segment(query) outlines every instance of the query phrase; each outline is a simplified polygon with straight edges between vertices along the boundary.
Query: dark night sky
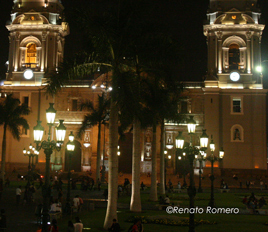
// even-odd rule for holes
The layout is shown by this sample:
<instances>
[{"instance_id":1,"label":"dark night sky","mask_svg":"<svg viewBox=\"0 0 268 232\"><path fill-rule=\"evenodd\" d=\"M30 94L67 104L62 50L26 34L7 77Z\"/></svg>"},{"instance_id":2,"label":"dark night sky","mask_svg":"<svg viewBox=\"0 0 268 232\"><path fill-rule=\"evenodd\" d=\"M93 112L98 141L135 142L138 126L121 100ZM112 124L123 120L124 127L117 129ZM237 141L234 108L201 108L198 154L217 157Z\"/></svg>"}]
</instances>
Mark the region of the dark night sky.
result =
<instances>
[{"instance_id":1,"label":"dark night sky","mask_svg":"<svg viewBox=\"0 0 268 232\"><path fill-rule=\"evenodd\" d=\"M196 4L197 0L156 0L154 8L156 13L157 18L163 22L174 31L179 41L185 49L185 52L182 54L184 62L183 66L184 68L177 74L191 80L201 80L206 71L206 62L207 56L206 39L203 35L203 22L206 18L206 12L209 4L209 0L205 0L198 4ZM13 3L13 0L4 0L1 4L2 10L0 17L0 47L1 45L0 54L0 78L4 79L6 70L5 63L8 58L8 32L5 26L6 22L10 19L10 14ZM65 54L67 56L71 56L76 49L75 44L79 44L80 39L78 35L79 33L76 28L72 27L72 20L68 16L70 11L78 4L83 4L84 2L90 0L62 0L65 10L67 21L70 25L70 35L66 37ZM268 29L265 29L263 34L262 45L262 56L263 60L268 60ZM262 18L268 23L268 0L261 0Z\"/></svg>"}]
</instances>

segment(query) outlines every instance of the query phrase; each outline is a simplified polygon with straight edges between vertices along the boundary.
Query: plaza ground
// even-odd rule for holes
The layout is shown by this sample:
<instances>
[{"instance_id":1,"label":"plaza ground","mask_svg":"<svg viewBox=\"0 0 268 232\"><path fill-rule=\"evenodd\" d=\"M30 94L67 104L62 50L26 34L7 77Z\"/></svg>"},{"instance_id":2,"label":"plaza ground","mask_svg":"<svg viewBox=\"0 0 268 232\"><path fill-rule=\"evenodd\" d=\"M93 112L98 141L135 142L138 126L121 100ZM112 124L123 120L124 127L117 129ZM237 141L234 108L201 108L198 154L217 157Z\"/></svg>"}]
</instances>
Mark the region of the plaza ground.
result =
<instances>
[{"instance_id":1,"label":"plaza ground","mask_svg":"<svg viewBox=\"0 0 268 232\"><path fill-rule=\"evenodd\" d=\"M229 193L220 193L219 189L219 185L221 178L217 177L215 181L215 202L217 207L228 208L239 208L239 214L219 214L208 213L196 214L195 218L199 220L208 221L217 224L209 225L199 225L195 228L197 232L210 231L215 231L219 232L224 231L240 231L244 232L251 231L266 231L268 228L264 223L268 223L268 215L252 215L242 203L242 199L245 195L249 196L252 191L259 197L264 196L268 202L268 190L260 190L259 186L259 180L255 178L255 185L251 186L249 190L245 188L239 189L239 181L227 177L226 181L229 185L230 189ZM26 186L26 181L21 181L11 180L11 187L5 188L0 205L6 210L8 227L7 232L35 232L37 229L36 218L34 213L36 205L35 203L29 204L22 204L17 207L15 203L15 190L18 185ZM164 219L178 221L188 219L188 214L167 214L165 210L159 210L158 203L149 201L149 187L145 191L141 191L143 213L130 213L129 208L130 196L126 194L119 197L118 204L118 220L123 231L127 231L131 223L127 221L133 216L142 216L153 219L160 220ZM92 211L87 208L87 203L86 201L80 213L74 214L72 216L63 214L63 218L57 222L61 232L66 231L68 219L74 221L74 217L78 216L82 219L85 229L82 231L104 231L102 228L106 211L105 204L95 204L95 210ZM188 226L179 226L152 224L144 224L144 232L157 231L167 231L174 232L180 231L184 232L188 231ZM195 206L206 209L210 197L209 178L203 179L204 193L197 193L195 200ZM103 190L108 185L103 185L101 191L81 191L79 184L77 190L71 190L72 197L78 194L84 199L94 199L103 198ZM179 202L180 206L184 207L188 207L189 203L188 196L185 189L182 193L168 193L172 202ZM64 199L66 196L66 183L64 180ZM35 194L41 196L40 189ZM197 188L198 184L198 177L195 181ZM263 209L268 211L267 204ZM174 185L177 177L174 177ZM42 200L37 197L37 201ZM242 183L246 182L243 178Z\"/></svg>"}]
</instances>

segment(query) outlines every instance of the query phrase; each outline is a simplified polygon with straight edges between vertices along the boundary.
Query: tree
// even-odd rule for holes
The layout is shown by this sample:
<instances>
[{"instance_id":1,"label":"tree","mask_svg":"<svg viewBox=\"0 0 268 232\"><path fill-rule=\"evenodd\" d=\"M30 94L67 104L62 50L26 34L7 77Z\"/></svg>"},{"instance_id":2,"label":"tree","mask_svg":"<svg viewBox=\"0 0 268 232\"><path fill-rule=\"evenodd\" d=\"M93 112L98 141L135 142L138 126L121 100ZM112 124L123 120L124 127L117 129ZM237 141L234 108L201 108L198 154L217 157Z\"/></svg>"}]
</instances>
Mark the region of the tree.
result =
<instances>
[{"instance_id":1,"label":"tree","mask_svg":"<svg viewBox=\"0 0 268 232\"><path fill-rule=\"evenodd\" d=\"M27 105L23 104L20 104L20 100L16 98L13 98L11 94L9 94L0 104L0 123L3 127L2 153L1 170L1 177L4 182L5 173L6 151L6 144L7 130L8 130L12 133L13 138L19 141L20 139L21 129L25 130L29 129L29 126L26 119L21 116L27 115L31 112Z\"/></svg>"},{"instance_id":2,"label":"tree","mask_svg":"<svg viewBox=\"0 0 268 232\"><path fill-rule=\"evenodd\" d=\"M154 47L150 46L150 50L146 49L146 53L142 54L144 40L147 36L150 40L154 37L157 26L153 22L147 23L146 17L150 12L150 1L133 1L135 0L105 2L108 4L97 3L97 1L91 1L83 4L83 9L75 13L75 17L79 27L87 40L85 52L79 57L85 59L76 59L73 65L69 65L65 62L64 68L59 69L58 73L54 73L49 80L49 89L53 91L63 86L68 80L89 76L97 68L111 73L111 85L113 89L111 93L110 118L109 123L109 166L108 197L108 203L106 216L104 224L105 229L109 228L112 219L117 218L117 186L118 164L117 155L118 133L118 110L122 115L128 110L132 116L132 121L141 120L136 112L143 103L137 96L137 89L134 88L139 80L137 72L144 72L144 65L154 62L155 57L151 56L147 63L145 62L149 54L152 53L158 57L162 57L161 51L157 54L152 52L162 45L159 43ZM90 7L85 7L85 4L91 4ZM140 188L133 190L138 193ZM141 66L137 69L137 63ZM135 157L138 159L139 154ZM140 163L140 159L136 162Z\"/></svg>"},{"instance_id":3,"label":"tree","mask_svg":"<svg viewBox=\"0 0 268 232\"><path fill-rule=\"evenodd\" d=\"M109 104L109 100L105 98L105 93L101 94L103 95L98 95L98 104L95 108L93 102L92 102L88 100L81 104L81 109L87 109L91 112L84 116L84 119L78 133L79 137L81 137L82 133L84 133L87 128L92 127L96 125L98 126L98 133L97 150L96 171L96 180L100 179L100 165L101 157L100 153L101 147L101 125L106 116L107 111Z\"/></svg>"}]
</instances>

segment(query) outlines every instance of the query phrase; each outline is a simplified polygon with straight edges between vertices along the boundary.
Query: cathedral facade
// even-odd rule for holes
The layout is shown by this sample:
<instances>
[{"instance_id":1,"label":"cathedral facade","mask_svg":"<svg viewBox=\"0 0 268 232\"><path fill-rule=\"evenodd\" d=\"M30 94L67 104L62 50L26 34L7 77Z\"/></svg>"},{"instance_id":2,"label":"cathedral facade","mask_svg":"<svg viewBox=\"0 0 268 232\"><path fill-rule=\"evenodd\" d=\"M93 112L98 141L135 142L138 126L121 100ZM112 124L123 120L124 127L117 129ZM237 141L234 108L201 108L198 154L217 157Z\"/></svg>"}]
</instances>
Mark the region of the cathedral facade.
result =
<instances>
[{"instance_id":1,"label":"cathedral facade","mask_svg":"<svg viewBox=\"0 0 268 232\"><path fill-rule=\"evenodd\" d=\"M207 15L207 20L203 27L204 35L207 39L208 55L208 71L204 82L185 82L184 98L178 106L179 112L186 115L193 115L197 125L197 135L193 142L197 141L203 128L207 128L207 134L212 135L216 146L215 155L223 146L225 153L224 161L214 166L227 170L267 170L266 141L266 96L267 90L263 89L263 82L260 68L261 64L261 38L264 25L260 23L260 13L256 5L256 0L249 1L245 0L230 1L224 0L210 0L210 5ZM46 126L45 111L49 106L49 102L54 102L57 112L55 125L62 118L67 129L66 136L72 131L75 135L80 128L86 111L80 111L80 105L83 99L88 99L97 104L98 95L108 88L103 88L103 76L99 76L96 80L71 83L63 88L56 96L52 97L45 93L44 88L46 84L45 73L51 71L56 71L64 57L64 44L65 38L69 33L69 27L63 16L63 7L60 0L15 0L11 16L11 23L6 26L9 32L9 58L6 79L1 87L1 96L11 93L23 103L28 105L31 109L31 114L26 117L30 126L29 130L22 129L20 141L15 141L9 133L7 139L7 170L18 169L27 169L28 159L21 151L33 143L33 128L40 119L45 129L45 137L48 130ZM97 137L98 131L96 126L87 130L82 137L75 140L76 147L70 168L77 172L92 170L96 172ZM166 155L171 159L167 161L168 171L176 173L180 165L175 147L175 138L179 131L187 131L185 126L167 122L165 126L165 143ZM141 151L142 149L141 171L146 173L151 172L152 128L147 128L142 133ZM66 156L64 146L60 152L54 151L51 157L51 169L55 171L66 170ZM104 123L101 129L101 148L102 162L108 171L108 125ZM121 144L119 167L121 162L129 161L129 170L131 170L131 158L132 136L130 132L128 142ZM44 169L45 155L41 152L36 162L41 171ZM158 127L157 141L160 141L160 131ZM158 157L160 152L160 142L157 146ZM209 163L205 163L205 168L209 168ZM0 141L3 136L0 132Z\"/></svg>"}]
</instances>

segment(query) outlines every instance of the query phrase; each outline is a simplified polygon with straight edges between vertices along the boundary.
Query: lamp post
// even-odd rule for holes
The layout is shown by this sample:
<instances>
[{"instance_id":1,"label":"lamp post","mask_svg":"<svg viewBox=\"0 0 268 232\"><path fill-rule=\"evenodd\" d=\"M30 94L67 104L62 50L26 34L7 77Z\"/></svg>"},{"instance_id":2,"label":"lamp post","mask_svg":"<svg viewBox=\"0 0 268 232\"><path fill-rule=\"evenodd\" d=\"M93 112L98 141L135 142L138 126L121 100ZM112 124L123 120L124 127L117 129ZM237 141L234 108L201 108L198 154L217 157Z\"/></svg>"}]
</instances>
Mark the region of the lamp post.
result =
<instances>
[{"instance_id":1,"label":"lamp post","mask_svg":"<svg viewBox=\"0 0 268 232\"><path fill-rule=\"evenodd\" d=\"M67 147L68 155L68 184L67 191L66 206L66 210L67 214L70 214L71 212L71 208L70 193L70 189L71 173L71 167L70 169L71 162L71 158L75 149L74 138L73 132L71 131L69 136L69 140L66 146Z\"/></svg>"},{"instance_id":2,"label":"lamp post","mask_svg":"<svg viewBox=\"0 0 268 232\"><path fill-rule=\"evenodd\" d=\"M30 143L29 148L27 151L24 147L23 152L24 155L29 157L28 171L31 171L29 170L33 169L33 158L39 155L39 151L37 151ZM31 158L32 160L32 167L31 164Z\"/></svg>"},{"instance_id":3,"label":"lamp post","mask_svg":"<svg viewBox=\"0 0 268 232\"><path fill-rule=\"evenodd\" d=\"M186 153L186 157L188 158L190 166L190 184L188 188L188 193L190 201L189 204L190 208L189 219L189 232L194 232L195 230L194 217L194 213L190 213L192 212L190 211L195 212L190 209L194 209L194 198L196 194L196 190L194 180L194 174L193 163L196 155L198 155L201 149L206 149L203 147L206 143L201 143L201 137L200 140L200 144L201 148L200 149L194 146L192 144L192 137L195 133L196 123L192 116L189 117L191 118L187 121L188 133L190 136L190 142L189 146L185 147L184 146L184 139L181 131L179 134L176 138L176 149L182 150Z\"/></svg>"},{"instance_id":4,"label":"lamp post","mask_svg":"<svg viewBox=\"0 0 268 232\"><path fill-rule=\"evenodd\" d=\"M28 156L29 157L28 170L28 186L30 181L30 179L31 181L33 176L31 175L34 170L35 166L34 168L34 157L38 156L39 155L39 151L37 151L30 143L29 148L27 151L24 147L23 152L24 156ZM31 159L32 161L32 166L31 163Z\"/></svg>"},{"instance_id":5,"label":"lamp post","mask_svg":"<svg viewBox=\"0 0 268 232\"><path fill-rule=\"evenodd\" d=\"M186 158L186 153L184 152L183 151L182 156L178 156L178 160L181 160L183 163L183 183L182 188L186 188L187 187L186 178L186 168L185 164Z\"/></svg>"},{"instance_id":6,"label":"lamp post","mask_svg":"<svg viewBox=\"0 0 268 232\"><path fill-rule=\"evenodd\" d=\"M50 158L53 151L54 150L60 151L61 149L61 145L63 144L65 136L66 131L66 127L63 124L63 120L59 120L59 124L57 128L56 129L56 135L57 143L53 140L51 140L51 129L54 123L55 118L56 114L56 110L53 107L54 103L49 103L50 105L49 109L46 110L46 114L47 124L49 127L48 136L47 140L42 140L44 129L41 124L41 121L37 120L37 124L34 128L34 140L36 144L36 150L40 151L41 147L44 151L46 157L45 178L45 183L42 190L43 190L43 201L42 228L42 232L46 232L48 231L48 227L47 225L49 217L48 213L49 209L50 187Z\"/></svg>"},{"instance_id":7,"label":"lamp post","mask_svg":"<svg viewBox=\"0 0 268 232\"><path fill-rule=\"evenodd\" d=\"M220 161L222 160L224 156L224 152L222 148L219 153L219 157L215 157L214 154L215 148L215 144L213 140L213 138L211 135L211 140L210 145L211 155L206 159L209 160L211 163L211 173L210 177L211 183L211 194L209 204L209 206L213 208L215 207L214 192L214 162L216 161Z\"/></svg>"},{"instance_id":8,"label":"lamp post","mask_svg":"<svg viewBox=\"0 0 268 232\"><path fill-rule=\"evenodd\" d=\"M168 155L167 157L167 152L168 154L167 150L164 150L165 160L165 183L164 183L165 185L165 189L167 189L167 171L168 159L171 159L171 155Z\"/></svg>"},{"instance_id":9,"label":"lamp post","mask_svg":"<svg viewBox=\"0 0 268 232\"><path fill-rule=\"evenodd\" d=\"M203 192L202 185L202 174L203 162L204 162L206 157L206 153L202 151L201 151L197 157L197 159L199 162L199 182L198 193L202 193Z\"/></svg>"}]
</instances>

